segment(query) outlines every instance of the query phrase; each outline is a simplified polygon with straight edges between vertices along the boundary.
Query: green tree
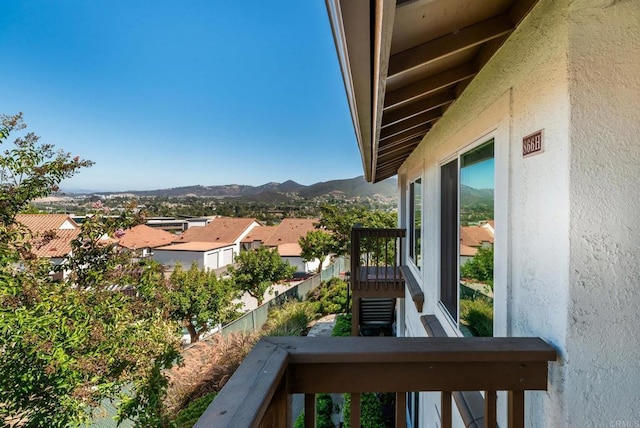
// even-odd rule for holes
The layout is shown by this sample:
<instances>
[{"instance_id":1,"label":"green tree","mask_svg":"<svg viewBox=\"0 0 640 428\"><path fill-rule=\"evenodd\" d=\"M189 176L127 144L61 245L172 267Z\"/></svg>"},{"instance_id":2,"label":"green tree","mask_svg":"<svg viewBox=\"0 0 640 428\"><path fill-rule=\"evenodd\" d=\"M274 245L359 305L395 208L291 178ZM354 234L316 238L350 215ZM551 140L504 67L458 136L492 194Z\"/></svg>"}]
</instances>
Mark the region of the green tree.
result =
<instances>
[{"instance_id":1,"label":"green tree","mask_svg":"<svg viewBox=\"0 0 640 428\"><path fill-rule=\"evenodd\" d=\"M307 233L307 235L299 239L299 244L301 248L301 257L305 262L309 262L318 259L319 263L317 271L319 274L322 270L323 262L332 252L335 247L335 242L331 234L321 230L312 230Z\"/></svg>"},{"instance_id":2,"label":"green tree","mask_svg":"<svg viewBox=\"0 0 640 428\"><path fill-rule=\"evenodd\" d=\"M188 330L191 343L198 341L202 335L217 325L227 323L235 318L240 305L232 302L240 296L230 280L224 279L219 279L213 271L200 269L195 261L188 270L184 271L178 263L170 276L169 285L170 317L178 322Z\"/></svg>"},{"instance_id":3,"label":"green tree","mask_svg":"<svg viewBox=\"0 0 640 428\"><path fill-rule=\"evenodd\" d=\"M263 303L265 292L272 289L273 284L291 278L295 271L295 267L290 266L288 262L282 260L277 250L265 247L261 247L256 249L242 252L234 258L237 266L228 268L232 280L238 290L249 293L253 297L257 299L259 306Z\"/></svg>"},{"instance_id":4,"label":"green tree","mask_svg":"<svg viewBox=\"0 0 640 428\"><path fill-rule=\"evenodd\" d=\"M479 248L475 256L462 265L460 269L462 277L472 279L485 284L489 285L492 290L493 288L493 267L494 253L493 246Z\"/></svg>"},{"instance_id":5,"label":"green tree","mask_svg":"<svg viewBox=\"0 0 640 428\"><path fill-rule=\"evenodd\" d=\"M397 218L395 212L391 212L379 210L369 210L362 206L347 206L325 205L321 207L321 216L317 226L331 232L334 242L332 252L337 255L349 254L350 250L351 236L351 231L354 225L359 224L363 227L372 228L393 228L397 227Z\"/></svg>"},{"instance_id":6,"label":"green tree","mask_svg":"<svg viewBox=\"0 0 640 428\"><path fill-rule=\"evenodd\" d=\"M15 139L12 149L5 150L0 161L0 349L0 425L20 424L32 427L50 426L59 427L83 424L90 421L92 410L107 398L120 399L119 417L132 419L142 426L162 426L168 422L163 419L162 399L167 383L161 371L177 361L179 345L174 328L158 304L162 296L157 290L163 282L162 271L152 265L134 263L116 251L113 240L104 240L105 236L115 236L135 221L130 213L124 214L120 221L108 221L99 213L83 224L81 233L64 265L71 273L66 280L55 281L50 274L52 267L48 260L36 258L32 250L33 235L16 222L15 216L35 198L48 195L57 190L60 181L92 163L62 152L55 152L52 146L38 143L38 137L30 133ZM21 115L0 117L0 143L4 144L10 135L25 128ZM118 288L135 285L140 297L134 298L118 292Z\"/></svg>"}]
</instances>

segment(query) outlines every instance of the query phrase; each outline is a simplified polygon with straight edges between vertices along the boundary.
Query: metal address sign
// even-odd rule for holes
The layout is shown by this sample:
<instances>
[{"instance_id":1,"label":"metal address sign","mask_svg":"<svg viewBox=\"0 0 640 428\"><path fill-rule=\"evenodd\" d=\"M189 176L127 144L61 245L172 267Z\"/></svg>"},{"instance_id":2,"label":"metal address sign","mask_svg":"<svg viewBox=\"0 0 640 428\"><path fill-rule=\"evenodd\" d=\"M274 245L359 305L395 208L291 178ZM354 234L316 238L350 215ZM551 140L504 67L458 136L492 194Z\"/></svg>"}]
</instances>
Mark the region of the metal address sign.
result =
<instances>
[{"instance_id":1,"label":"metal address sign","mask_svg":"<svg viewBox=\"0 0 640 428\"><path fill-rule=\"evenodd\" d=\"M523 138L523 157L531 156L532 155L541 153L544 151L543 138L543 130L539 130Z\"/></svg>"}]
</instances>

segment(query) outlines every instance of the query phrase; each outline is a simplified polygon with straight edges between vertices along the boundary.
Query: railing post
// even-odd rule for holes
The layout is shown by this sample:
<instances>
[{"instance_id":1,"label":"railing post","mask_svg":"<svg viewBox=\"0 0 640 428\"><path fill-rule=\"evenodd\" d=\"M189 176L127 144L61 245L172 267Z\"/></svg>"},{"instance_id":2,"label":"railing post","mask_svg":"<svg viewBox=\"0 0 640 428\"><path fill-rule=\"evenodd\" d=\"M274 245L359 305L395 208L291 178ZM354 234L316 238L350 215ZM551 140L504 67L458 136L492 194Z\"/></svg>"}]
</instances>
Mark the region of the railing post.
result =
<instances>
[{"instance_id":1,"label":"railing post","mask_svg":"<svg viewBox=\"0 0 640 428\"><path fill-rule=\"evenodd\" d=\"M524 391L520 390L515 391L508 391L508 428L524 428Z\"/></svg>"},{"instance_id":2,"label":"railing post","mask_svg":"<svg viewBox=\"0 0 640 428\"><path fill-rule=\"evenodd\" d=\"M396 408L395 413L395 427L406 427L406 400L407 392L396 392L395 397Z\"/></svg>"},{"instance_id":3,"label":"railing post","mask_svg":"<svg viewBox=\"0 0 640 428\"><path fill-rule=\"evenodd\" d=\"M357 428L361 427L361 394L357 393L351 393L351 404L350 423L350 427Z\"/></svg>"},{"instance_id":4,"label":"railing post","mask_svg":"<svg viewBox=\"0 0 640 428\"><path fill-rule=\"evenodd\" d=\"M497 428L497 418L496 395L496 391L485 391L484 408L484 412L485 428Z\"/></svg>"},{"instance_id":5,"label":"railing post","mask_svg":"<svg viewBox=\"0 0 640 428\"><path fill-rule=\"evenodd\" d=\"M288 394L285 388L282 385L275 394L263 419L260 424L260 428L281 427L289 426L292 415L292 399L291 394Z\"/></svg>"},{"instance_id":6,"label":"railing post","mask_svg":"<svg viewBox=\"0 0 640 428\"><path fill-rule=\"evenodd\" d=\"M351 336L359 336L359 329L360 309L360 304L361 298L352 297L352 321Z\"/></svg>"},{"instance_id":7,"label":"railing post","mask_svg":"<svg viewBox=\"0 0 640 428\"><path fill-rule=\"evenodd\" d=\"M441 391L441 424L442 428L451 428L452 424L452 395L450 391Z\"/></svg>"},{"instance_id":8,"label":"railing post","mask_svg":"<svg viewBox=\"0 0 640 428\"><path fill-rule=\"evenodd\" d=\"M305 428L315 428L316 404L316 399L315 394L305 394Z\"/></svg>"}]
</instances>

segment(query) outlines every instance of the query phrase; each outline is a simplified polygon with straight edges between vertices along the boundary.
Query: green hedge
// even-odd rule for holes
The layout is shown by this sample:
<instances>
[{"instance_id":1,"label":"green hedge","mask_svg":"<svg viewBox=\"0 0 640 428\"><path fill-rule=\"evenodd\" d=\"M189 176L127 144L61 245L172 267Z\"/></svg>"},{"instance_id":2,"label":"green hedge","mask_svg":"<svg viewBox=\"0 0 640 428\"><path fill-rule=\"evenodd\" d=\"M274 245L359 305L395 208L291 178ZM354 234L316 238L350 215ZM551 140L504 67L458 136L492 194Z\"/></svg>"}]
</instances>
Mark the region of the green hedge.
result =
<instances>
[{"instance_id":1,"label":"green hedge","mask_svg":"<svg viewBox=\"0 0 640 428\"><path fill-rule=\"evenodd\" d=\"M177 428L192 428L198 420L217 395L217 392L212 392L190 402L189 406L179 412L175 422Z\"/></svg>"},{"instance_id":2,"label":"green hedge","mask_svg":"<svg viewBox=\"0 0 640 428\"><path fill-rule=\"evenodd\" d=\"M316 311L322 315L324 315L347 312L347 282L339 278L335 277L327 281L323 281L319 286L307 293L306 300L313 302L316 306Z\"/></svg>"},{"instance_id":3,"label":"green hedge","mask_svg":"<svg viewBox=\"0 0 640 428\"><path fill-rule=\"evenodd\" d=\"M333 412L334 404L330 394L324 393L316 395L316 428L335 428L331 416ZM304 428L304 419L305 415L303 411L295 421L294 428Z\"/></svg>"}]
</instances>

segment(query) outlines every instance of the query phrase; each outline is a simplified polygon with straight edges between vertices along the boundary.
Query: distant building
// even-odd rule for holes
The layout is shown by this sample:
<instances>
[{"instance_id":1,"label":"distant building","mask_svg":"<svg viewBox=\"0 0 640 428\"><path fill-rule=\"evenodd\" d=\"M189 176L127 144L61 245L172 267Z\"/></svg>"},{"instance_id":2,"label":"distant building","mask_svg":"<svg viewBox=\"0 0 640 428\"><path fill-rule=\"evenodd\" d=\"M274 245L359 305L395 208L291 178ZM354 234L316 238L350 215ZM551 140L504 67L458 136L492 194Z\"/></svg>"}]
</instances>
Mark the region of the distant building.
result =
<instances>
[{"instance_id":1,"label":"distant building","mask_svg":"<svg viewBox=\"0 0 640 428\"><path fill-rule=\"evenodd\" d=\"M64 258L72 252L71 242L78 237L80 231L80 227L72 218L65 214L17 214L16 221L28 228L32 235L30 242L32 246L31 250L37 257L49 259L53 265L59 265L63 262ZM61 272L54 275L54 279L63 279L66 275L66 273Z\"/></svg>"},{"instance_id":2,"label":"distant building","mask_svg":"<svg viewBox=\"0 0 640 428\"><path fill-rule=\"evenodd\" d=\"M118 245L135 253L142 258L150 256L154 248L164 246L169 244L174 240L176 236L170 233L160 229L150 227L146 225L139 225L126 230L124 236L118 240Z\"/></svg>"}]
</instances>

